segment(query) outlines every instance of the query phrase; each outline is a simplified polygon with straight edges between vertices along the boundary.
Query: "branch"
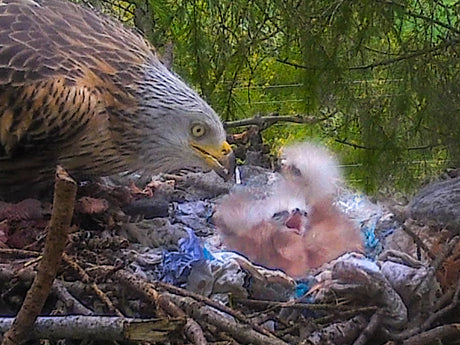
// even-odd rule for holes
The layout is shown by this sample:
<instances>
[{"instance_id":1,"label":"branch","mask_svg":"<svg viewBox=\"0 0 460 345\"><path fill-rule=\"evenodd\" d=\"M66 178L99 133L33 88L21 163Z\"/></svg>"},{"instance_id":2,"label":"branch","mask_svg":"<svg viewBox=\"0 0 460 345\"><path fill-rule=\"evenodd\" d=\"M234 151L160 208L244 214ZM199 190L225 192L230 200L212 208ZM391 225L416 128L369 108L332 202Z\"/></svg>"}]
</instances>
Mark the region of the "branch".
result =
<instances>
[{"instance_id":1,"label":"branch","mask_svg":"<svg viewBox=\"0 0 460 345\"><path fill-rule=\"evenodd\" d=\"M372 69L376 67L385 66L399 62L404 60L408 60L413 58L435 52L436 51L441 50L459 43L459 40L455 39L451 39L444 42L434 47L420 50L412 53L402 55L394 58L381 61L365 65L349 67L348 70L359 70Z\"/></svg>"},{"instance_id":2,"label":"branch","mask_svg":"<svg viewBox=\"0 0 460 345\"><path fill-rule=\"evenodd\" d=\"M411 228L406 225L411 225L415 222L411 221L410 222L409 224L405 223L402 224L402 230L411 237L415 244L422 249L431 260L435 260L437 258L436 257L428 247L417 234L413 232Z\"/></svg>"},{"instance_id":3,"label":"branch","mask_svg":"<svg viewBox=\"0 0 460 345\"><path fill-rule=\"evenodd\" d=\"M259 116L257 115L251 118L233 121L229 121L224 123L224 128L231 128L254 125L257 126L263 130L279 122L286 122L304 124L314 124L322 122L336 115L338 111L334 111L326 116L320 118L316 116L305 115L280 116L275 113L265 116Z\"/></svg>"},{"instance_id":4,"label":"branch","mask_svg":"<svg viewBox=\"0 0 460 345\"><path fill-rule=\"evenodd\" d=\"M438 343L442 344L444 339L458 339L460 336L460 323L443 325L434 328L422 333L413 336L402 342L402 345L426 345Z\"/></svg>"},{"instance_id":5,"label":"branch","mask_svg":"<svg viewBox=\"0 0 460 345\"><path fill-rule=\"evenodd\" d=\"M460 34L460 31L456 28L441 21L434 18L428 17L421 14L415 13L411 11L406 9L406 7L402 4L397 3L393 1L383 0L385 1L379 0L377 0L377 1L387 5L399 7L406 15L423 20L442 27L456 34Z\"/></svg>"},{"instance_id":6,"label":"branch","mask_svg":"<svg viewBox=\"0 0 460 345\"><path fill-rule=\"evenodd\" d=\"M259 325L254 323L246 316L241 312L230 308L219 302L206 297L196 293L159 281L152 282L156 287L162 288L172 293L186 297L190 297L196 300L212 307L233 317L238 320L251 326L254 330L270 337L274 336L268 330Z\"/></svg>"},{"instance_id":7,"label":"branch","mask_svg":"<svg viewBox=\"0 0 460 345\"><path fill-rule=\"evenodd\" d=\"M69 311L74 314L85 315L93 315L94 313L89 309L85 307L82 303L69 293L61 280L55 279L52 288L51 293L57 296L65 305ZM30 286L36 275L36 271L31 267L23 268L19 270L15 266L15 261L11 261L11 264L0 264L0 282L4 283L5 282L14 280L18 280L27 285Z\"/></svg>"},{"instance_id":8,"label":"branch","mask_svg":"<svg viewBox=\"0 0 460 345\"><path fill-rule=\"evenodd\" d=\"M184 319L178 318L133 319L118 317L71 315L71 316L38 317L33 327L28 332L28 338L37 339L50 339L54 340L66 338L67 339L90 339L93 341L146 341L153 343L162 343L167 339L169 334L175 334L184 324ZM13 324L13 318L0 318L0 334Z\"/></svg>"},{"instance_id":9,"label":"branch","mask_svg":"<svg viewBox=\"0 0 460 345\"><path fill-rule=\"evenodd\" d=\"M379 150L382 149L376 146L365 146L349 142L343 139L338 139L337 137L334 141L341 144L348 146L350 146L356 149L370 150L371 151ZM426 150L431 149L439 145L424 145L426 146L421 146L409 147L405 150L409 151Z\"/></svg>"},{"instance_id":10,"label":"branch","mask_svg":"<svg viewBox=\"0 0 460 345\"><path fill-rule=\"evenodd\" d=\"M384 311L382 310L383 311L378 311L374 313L370 320L368 324L354 342L353 345L365 345L368 341L378 330L381 325Z\"/></svg>"},{"instance_id":11,"label":"branch","mask_svg":"<svg viewBox=\"0 0 460 345\"><path fill-rule=\"evenodd\" d=\"M251 343L257 345L288 345L284 341L266 332L260 332L247 325L239 323L234 319L222 314L222 308L218 311L206 305L205 301L202 297L198 301L190 297L183 297L167 292L159 293L155 288L155 284L150 283L125 270L119 270L114 272L112 277L145 297L171 315L175 315L185 317L188 315L186 327L187 337L196 344L204 344L205 340L200 325L194 320L198 320L203 324L212 324L220 330L230 334L235 339L241 343ZM156 284L162 287L170 289L176 292L184 292L162 284ZM198 331L198 340L196 337L195 331ZM193 328L188 328L187 326L193 326Z\"/></svg>"},{"instance_id":12,"label":"branch","mask_svg":"<svg viewBox=\"0 0 460 345\"><path fill-rule=\"evenodd\" d=\"M233 297L233 301L244 305L253 308L285 308L314 311L314 310L321 311L345 312L352 311L356 313L363 312L369 312L376 311L376 306L369 306L358 308L351 306L339 304L308 303L301 302L293 303L292 301L286 302L275 301L265 300L259 300Z\"/></svg>"},{"instance_id":13,"label":"branch","mask_svg":"<svg viewBox=\"0 0 460 345\"><path fill-rule=\"evenodd\" d=\"M216 311L189 297L183 297L175 295L169 293L165 293L173 302L179 305L196 320L200 320L201 323L214 325L218 330L230 334L235 340L241 344L268 345L287 345L287 343L280 339L272 336L270 337L258 332L250 327L248 327L237 322L233 319Z\"/></svg>"},{"instance_id":14,"label":"branch","mask_svg":"<svg viewBox=\"0 0 460 345\"><path fill-rule=\"evenodd\" d=\"M374 147L369 147L357 144L351 143L345 140L341 139L334 139L335 142L348 146L350 146L356 149L372 150L376 150L378 148Z\"/></svg>"},{"instance_id":15,"label":"branch","mask_svg":"<svg viewBox=\"0 0 460 345\"><path fill-rule=\"evenodd\" d=\"M279 62L283 64L291 66L297 68L311 70L316 70L325 69L324 67L314 66L310 66L302 65L289 61L286 59L276 59L276 62Z\"/></svg>"},{"instance_id":16,"label":"branch","mask_svg":"<svg viewBox=\"0 0 460 345\"><path fill-rule=\"evenodd\" d=\"M65 252L63 255L63 261L80 277L81 281L89 285L90 288L96 295L106 306L110 312L120 317L124 316L114 305L110 299L98 286L93 280L80 265L69 256Z\"/></svg>"},{"instance_id":17,"label":"branch","mask_svg":"<svg viewBox=\"0 0 460 345\"><path fill-rule=\"evenodd\" d=\"M407 329L397 334L391 334L391 339L397 341L408 339L415 336L420 333L426 332L433 323L443 317L450 313L458 307L460 298L460 278L457 282L456 288L451 302L450 304L437 311L430 313L426 320L421 324L414 327L410 329ZM433 269L431 272L435 272L441 263L445 258L449 256L455 246L457 242L458 238L456 238L446 245L447 248L445 250L431 265ZM417 292L415 290L415 295Z\"/></svg>"},{"instance_id":18,"label":"branch","mask_svg":"<svg viewBox=\"0 0 460 345\"><path fill-rule=\"evenodd\" d=\"M406 54L390 59L384 60L377 62L364 65L352 66L344 69L347 70L361 70L372 69L378 67L390 65L400 61L412 59L412 58L428 54L440 50L444 49L450 46L453 46L459 43L459 39L450 39L434 47L429 48L420 50L410 53ZM323 70L327 69L326 67L310 66L302 65L285 60L278 59L275 61L297 68L305 69L310 70Z\"/></svg>"},{"instance_id":19,"label":"branch","mask_svg":"<svg viewBox=\"0 0 460 345\"><path fill-rule=\"evenodd\" d=\"M184 311L167 296L158 292L153 286L136 275L124 270L118 270L113 273L113 277L121 282L126 286L135 291L149 300L158 308L160 313L163 311L172 316L181 318L185 320L184 331L187 337L192 343L197 345L206 344L206 339L200 326L194 319L187 317Z\"/></svg>"},{"instance_id":20,"label":"branch","mask_svg":"<svg viewBox=\"0 0 460 345\"><path fill-rule=\"evenodd\" d=\"M53 281L56 276L63 251L64 251L72 218L77 187L76 183L66 172L62 167L58 166L56 170L55 185L52 216L50 222L47 235L42 259L39 264L38 271L33 283L26 296L22 306L17 315L11 327L5 334L1 345L16 345L26 340L38 314L39 314L43 307L51 289Z\"/></svg>"}]
</instances>

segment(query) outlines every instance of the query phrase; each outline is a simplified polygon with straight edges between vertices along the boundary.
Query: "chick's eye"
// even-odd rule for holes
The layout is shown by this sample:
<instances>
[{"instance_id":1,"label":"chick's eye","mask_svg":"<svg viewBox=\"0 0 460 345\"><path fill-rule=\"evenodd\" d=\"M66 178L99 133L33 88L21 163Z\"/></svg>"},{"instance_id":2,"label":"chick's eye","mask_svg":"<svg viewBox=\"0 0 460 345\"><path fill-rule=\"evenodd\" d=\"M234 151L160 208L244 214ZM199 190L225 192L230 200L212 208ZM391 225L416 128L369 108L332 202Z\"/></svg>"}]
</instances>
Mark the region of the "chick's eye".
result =
<instances>
[{"instance_id":1,"label":"chick's eye","mask_svg":"<svg viewBox=\"0 0 460 345\"><path fill-rule=\"evenodd\" d=\"M297 176L298 177L302 176L302 175L301 171L297 168L293 166L289 166L289 168L288 168L290 172L293 176Z\"/></svg>"},{"instance_id":2,"label":"chick's eye","mask_svg":"<svg viewBox=\"0 0 460 345\"><path fill-rule=\"evenodd\" d=\"M197 137L202 137L205 133L205 127L203 125L199 124L196 124L192 126L191 132L193 136L199 138Z\"/></svg>"}]
</instances>

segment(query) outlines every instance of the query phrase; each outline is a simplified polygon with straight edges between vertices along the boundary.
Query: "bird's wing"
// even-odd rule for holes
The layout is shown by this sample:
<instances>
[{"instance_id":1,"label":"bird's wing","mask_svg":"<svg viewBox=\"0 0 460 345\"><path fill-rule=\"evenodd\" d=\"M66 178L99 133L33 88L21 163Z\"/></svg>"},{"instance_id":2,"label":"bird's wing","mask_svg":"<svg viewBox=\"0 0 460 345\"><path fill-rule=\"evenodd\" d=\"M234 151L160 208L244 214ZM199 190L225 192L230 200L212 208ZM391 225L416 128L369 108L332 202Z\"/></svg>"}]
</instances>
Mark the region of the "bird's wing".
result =
<instances>
[{"instance_id":1,"label":"bird's wing","mask_svg":"<svg viewBox=\"0 0 460 345\"><path fill-rule=\"evenodd\" d=\"M137 77L141 78L143 67L148 60L154 58L152 48L138 35L108 18L97 16L91 11L66 1L56 0L0 0L0 157L12 157L17 152L29 148L40 148L43 140L58 142L63 141L79 132L80 127L84 126L96 116L112 108L121 112L126 109L135 107L132 91L136 87L134 83Z\"/></svg>"}]
</instances>

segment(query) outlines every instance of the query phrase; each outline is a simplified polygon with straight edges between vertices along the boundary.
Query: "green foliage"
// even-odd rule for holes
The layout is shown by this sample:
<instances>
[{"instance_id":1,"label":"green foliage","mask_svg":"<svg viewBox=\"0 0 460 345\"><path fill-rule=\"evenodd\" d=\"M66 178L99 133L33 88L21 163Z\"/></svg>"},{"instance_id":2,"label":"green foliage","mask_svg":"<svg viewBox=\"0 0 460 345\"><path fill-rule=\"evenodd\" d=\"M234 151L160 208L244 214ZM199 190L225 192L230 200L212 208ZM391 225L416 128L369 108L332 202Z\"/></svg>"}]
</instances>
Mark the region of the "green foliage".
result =
<instances>
[{"instance_id":1,"label":"green foliage","mask_svg":"<svg viewBox=\"0 0 460 345\"><path fill-rule=\"evenodd\" d=\"M350 179L371 192L389 186L407 190L436 174L449 165L458 167L460 163L460 90L458 49L460 41L459 3L451 0L401 0L397 1L369 0L356 1L342 0L325 1L279 0L138 0L129 2L102 3L129 7L131 15L123 15L125 19L134 18L134 22L157 47L170 41L174 43L175 52L174 69L197 89L226 120L237 119L276 112L281 115L296 114L317 114L318 118L335 111L335 116L315 125L277 125L265 131L264 136L273 146L273 153L286 142L317 138L339 153Z\"/></svg>"}]
</instances>

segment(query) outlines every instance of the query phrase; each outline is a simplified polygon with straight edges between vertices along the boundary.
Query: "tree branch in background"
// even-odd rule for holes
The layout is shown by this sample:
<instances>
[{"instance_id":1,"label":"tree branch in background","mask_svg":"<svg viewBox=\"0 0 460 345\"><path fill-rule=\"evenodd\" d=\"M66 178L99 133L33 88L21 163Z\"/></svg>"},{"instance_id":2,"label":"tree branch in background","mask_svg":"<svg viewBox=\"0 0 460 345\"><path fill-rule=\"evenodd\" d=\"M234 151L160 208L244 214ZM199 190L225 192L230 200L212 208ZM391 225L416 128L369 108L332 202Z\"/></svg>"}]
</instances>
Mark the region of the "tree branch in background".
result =
<instances>
[{"instance_id":1,"label":"tree branch in background","mask_svg":"<svg viewBox=\"0 0 460 345\"><path fill-rule=\"evenodd\" d=\"M366 65L352 66L347 69L351 70L360 70L371 69L377 67L390 65L396 63L400 61L409 60L421 56L445 49L450 46L453 46L459 43L459 39L451 39L445 41L438 45L434 47L429 48L420 50L410 53L401 55L391 59L383 60L378 62L372 63Z\"/></svg>"},{"instance_id":2,"label":"tree branch in background","mask_svg":"<svg viewBox=\"0 0 460 345\"><path fill-rule=\"evenodd\" d=\"M334 141L341 144L357 149L370 150L379 150L383 148L375 146L365 146L353 143L347 141L342 139L336 138ZM439 145L425 145L423 146L419 146L409 147L408 146L407 151L428 150L437 146Z\"/></svg>"},{"instance_id":3,"label":"tree branch in background","mask_svg":"<svg viewBox=\"0 0 460 345\"><path fill-rule=\"evenodd\" d=\"M435 18L426 16L422 14L416 13L407 9L405 5L393 1L383 0L377 0L377 2L388 5L398 7L400 8L398 9L408 16L415 18L421 19L429 23L437 25L442 27L456 34L460 34L460 30L459 30L453 26L449 25L449 24L436 19Z\"/></svg>"},{"instance_id":4,"label":"tree branch in background","mask_svg":"<svg viewBox=\"0 0 460 345\"><path fill-rule=\"evenodd\" d=\"M38 268L38 272L11 327L5 334L1 345L16 345L26 340L38 314L40 313L48 296L57 273L62 254L65 248L74 208L74 204L77 188L76 182L72 179L62 167L58 166L56 170L55 186L52 216L49 225L43 255Z\"/></svg>"},{"instance_id":5,"label":"tree branch in background","mask_svg":"<svg viewBox=\"0 0 460 345\"><path fill-rule=\"evenodd\" d=\"M389 59L362 65L352 66L345 68L347 70L365 70L383 66L387 66L401 61L408 60L421 56L445 49L448 47L456 45L459 43L459 39L451 39L445 41L437 46L425 49L420 50L410 53L401 55L394 58ZM315 70L324 69L324 67L314 66L310 66L302 65L289 61L285 59L278 59L275 61L297 68L311 70Z\"/></svg>"},{"instance_id":6,"label":"tree branch in background","mask_svg":"<svg viewBox=\"0 0 460 345\"><path fill-rule=\"evenodd\" d=\"M233 121L224 122L224 126L226 129L247 126L256 126L263 130L279 122L286 122L302 124L314 124L322 122L336 115L338 111L335 111L325 116L321 117L306 115L279 116L277 113L273 113L266 116L257 115L251 118Z\"/></svg>"}]
</instances>

